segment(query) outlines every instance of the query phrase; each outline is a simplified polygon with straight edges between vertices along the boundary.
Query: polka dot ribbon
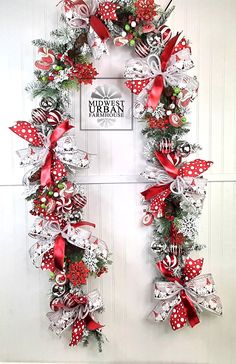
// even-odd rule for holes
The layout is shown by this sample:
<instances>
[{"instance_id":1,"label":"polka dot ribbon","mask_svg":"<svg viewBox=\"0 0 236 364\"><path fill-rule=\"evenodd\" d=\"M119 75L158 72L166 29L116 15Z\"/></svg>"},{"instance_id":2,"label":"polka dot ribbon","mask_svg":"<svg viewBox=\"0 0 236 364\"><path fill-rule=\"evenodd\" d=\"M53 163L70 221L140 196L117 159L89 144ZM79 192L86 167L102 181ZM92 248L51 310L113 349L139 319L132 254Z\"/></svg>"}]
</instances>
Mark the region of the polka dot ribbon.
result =
<instances>
[{"instance_id":1,"label":"polka dot ribbon","mask_svg":"<svg viewBox=\"0 0 236 364\"><path fill-rule=\"evenodd\" d=\"M22 121L18 121L15 126L9 128L19 136L30 143L33 147L47 148L48 150L45 161L41 169L41 185L43 186L50 185L54 182L60 181L63 177L67 175L66 171L62 162L57 158L56 159L53 149L55 148L57 141L69 130L74 127L70 125L68 120L64 120L60 125L58 125L52 133L49 140L49 146L45 146L43 139L37 129L28 122Z\"/></svg>"}]
</instances>

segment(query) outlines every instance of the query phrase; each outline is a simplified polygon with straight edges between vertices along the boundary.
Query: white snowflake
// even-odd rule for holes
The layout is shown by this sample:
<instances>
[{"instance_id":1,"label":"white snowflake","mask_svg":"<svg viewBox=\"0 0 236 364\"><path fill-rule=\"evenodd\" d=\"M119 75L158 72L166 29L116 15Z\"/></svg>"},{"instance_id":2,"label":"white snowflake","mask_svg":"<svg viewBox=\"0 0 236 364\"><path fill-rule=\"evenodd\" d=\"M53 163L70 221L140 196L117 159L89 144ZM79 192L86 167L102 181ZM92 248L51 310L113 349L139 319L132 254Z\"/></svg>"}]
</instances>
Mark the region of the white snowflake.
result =
<instances>
[{"instance_id":1,"label":"white snowflake","mask_svg":"<svg viewBox=\"0 0 236 364\"><path fill-rule=\"evenodd\" d=\"M187 215L187 217L182 220L181 223L179 230L183 235L191 240L195 240L198 231L197 228L196 217L192 215Z\"/></svg>"},{"instance_id":2,"label":"white snowflake","mask_svg":"<svg viewBox=\"0 0 236 364\"><path fill-rule=\"evenodd\" d=\"M156 109L154 111L153 109L152 116L153 116L157 118L158 119L162 118L166 116L166 111L164 107L164 104L163 103L159 103Z\"/></svg>"},{"instance_id":3,"label":"white snowflake","mask_svg":"<svg viewBox=\"0 0 236 364\"><path fill-rule=\"evenodd\" d=\"M86 249L82 260L90 271L95 272L97 270L97 266L98 260L96 257L96 253L94 251L88 250Z\"/></svg>"}]
</instances>

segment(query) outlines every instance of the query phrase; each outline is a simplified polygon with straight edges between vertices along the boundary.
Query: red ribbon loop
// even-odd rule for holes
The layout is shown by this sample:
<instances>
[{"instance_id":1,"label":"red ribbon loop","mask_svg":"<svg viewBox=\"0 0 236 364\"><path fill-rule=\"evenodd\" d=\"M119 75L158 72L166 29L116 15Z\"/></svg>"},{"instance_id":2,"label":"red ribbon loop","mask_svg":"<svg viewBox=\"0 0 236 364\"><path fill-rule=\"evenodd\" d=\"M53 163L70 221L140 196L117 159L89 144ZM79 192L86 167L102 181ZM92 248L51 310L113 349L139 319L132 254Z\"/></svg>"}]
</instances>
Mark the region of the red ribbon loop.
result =
<instances>
[{"instance_id":1,"label":"red ribbon loop","mask_svg":"<svg viewBox=\"0 0 236 364\"><path fill-rule=\"evenodd\" d=\"M60 233L56 238L54 244L54 264L57 269L61 271L63 270L64 266L65 247L65 240Z\"/></svg>"},{"instance_id":2,"label":"red ribbon loop","mask_svg":"<svg viewBox=\"0 0 236 364\"><path fill-rule=\"evenodd\" d=\"M52 150L55 148L57 142L63 135L65 133L74 127L70 125L69 126L69 122L70 121L66 120L61 123L61 124L57 126L53 132L50 137L50 142L49 151L44 164L41 169L41 174L40 181L42 186L48 186L52 184L51 172L51 168L53 160L54 154Z\"/></svg>"},{"instance_id":3,"label":"red ribbon loop","mask_svg":"<svg viewBox=\"0 0 236 364\"><path fill-rule=\"evenodd\" d=\"M198 317L196 309L192 301L188 296L185 291L186 290L182 290L180 293L181 299L184 306L186 308L188 320L191 326L192 327L193 327L199 323L200 323L200 321Z\"/></svg>"},{"instance_id":4,"label":"red ribbon loop","mask_svg":"<svg viewBox=\"0 0 236 364\"><path fill-rule=\"evenodd\" d=\"M103 42L105 42L110 36L109 32L107 28L99 18L94 15L91 15L89 19L89 21L90 25L102 41Z\"/></svg>"},{"instance_id":5,"label":"red ribbon loop","mask_svg":"<svg viewBox=\"0 0 236 364\"><path fill-rule=\"evenodd\" d=\"M176 178L178 176L179 172L179 170L175 167L174 163L170 161L167 157L167 156L160 152L157 152L156 150L155 155L157 159L161 164L164 168L167 173L173 178Z\"/></svg>"},{"instance_id":6,"label":"red ribbon loop","mask_svg":"<svg viewBox=\"0 0 236 364\"><path fill-rule=\"evenodd\" d=\"M147 107L151 107L155 110L159 103L164 87L164 80L162 75L160 74L155 77L153 85L147 101ZM161 71L164 72L166 71L168 63L179 36L178 32L175 37L171 38L170 40L165 47L160 57L161 65Z\"/></svg>"},{"instance_id":7,"label":"red ribbon loop","mask_svg":"<svg viewBox=\"0 0 236 364\"><path fill-rule=\"evenodd\" d=\"M163 192L169 189L169 183L168 185L160 186L157 185L153 186L142 192L141 193L142 196L144 196L145 200L149 200Z\"/></svg>"}]
</instances>

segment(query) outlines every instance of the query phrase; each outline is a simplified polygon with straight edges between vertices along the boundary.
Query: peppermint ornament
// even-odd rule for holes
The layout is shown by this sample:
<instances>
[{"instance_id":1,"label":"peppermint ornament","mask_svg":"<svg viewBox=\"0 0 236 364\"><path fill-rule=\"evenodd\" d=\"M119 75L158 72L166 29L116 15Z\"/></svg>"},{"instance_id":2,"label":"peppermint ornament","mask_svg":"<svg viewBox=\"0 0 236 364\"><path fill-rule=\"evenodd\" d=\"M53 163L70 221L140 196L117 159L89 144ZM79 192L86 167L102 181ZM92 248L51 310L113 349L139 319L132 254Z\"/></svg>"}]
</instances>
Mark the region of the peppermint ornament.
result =
<instances>
[{"instance_id":1,"label":"peppermint ornament","mask_svg":"<svg viewBox=\"0 0 236 364\"><path fill-rule=\"evenodd\" d=\"M44 123L45 122L46 122L48 114L47 113L44 109L40 108L35 108L34 110L33 108L31 115L33 123L33 124L38 125L40 125Z\"/></svg>"},{"instance_id":2,"label":"peppermint ornament","mask_svg":"<svg viewBox=\"0 0 236 364\"><path fill-rule=\"evenodd\" d=\"M182 122L181 117L177 114L171 114L169 117L169 122L173 127L178 128L182 126Z\"/></svg>"},{"instance_id":3,"label":"peppermint ornament","mask_svg":"<svg viewBox=\"0 0 236 364\"><path fill-rule=\"evenodd\" d=\"M56 209L59 214L66 214L70 212L72 210L73 204L70 198L61 197L56 200Z\"/></svg>"},{"instance_id":4,"label":"peppermint ornament","mask_svg":"<svg viewBox=\"0 0 236 364\"><path fill-rule=\"evenodd\" d=\"M52 126L57 126L60 122L62 118L62 116L60 112L56 110L53 110L49 112L47 116L47 123Z\"/></svg>"},{"instance_id":5,"label":"peppermint ornament","mask_svg":"<svg viewBox=\"0 0 236 364\"><path fill-rule=\"evenodd\" d=\"M154 219L154 217L152 213L148 212L144 215L144 216L142 221L144 225L149 226L147 225L151 225Z\"/></svg>"},{"instance_id":6,"label":"peppermint ornament","mask_svg":"<svg viewBox=\"0 0 236 364\"><path fill-rule=\"evenodd\" d=\"M164 268L168 270L174 270L178 265L178 260L176 256L174 255L167 255L163 261L162 262Z\"/></svg>"}]
</instances>

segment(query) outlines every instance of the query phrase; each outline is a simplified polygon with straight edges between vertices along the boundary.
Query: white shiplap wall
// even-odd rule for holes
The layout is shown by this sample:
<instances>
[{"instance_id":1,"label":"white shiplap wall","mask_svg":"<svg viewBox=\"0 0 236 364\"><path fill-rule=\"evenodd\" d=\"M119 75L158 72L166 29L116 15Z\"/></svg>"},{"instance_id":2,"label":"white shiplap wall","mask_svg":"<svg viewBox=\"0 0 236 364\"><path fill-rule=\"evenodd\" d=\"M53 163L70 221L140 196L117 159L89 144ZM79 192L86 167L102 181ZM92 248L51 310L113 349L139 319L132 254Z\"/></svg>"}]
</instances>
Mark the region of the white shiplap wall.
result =
<instances>
[{"instance_id":1,"label":"white shiplap wall","mask_svg":"<svg viewBox=\"0 0 236 364\"><path fill-rule=\"evenodd\" d=\"M68 347L66 337L59 340L46 331L48 323L45 317L48 307L48 297L49 287L47 274L34 269L28 259L28 249L31 243L26 236L32 221L22 196L21 178L23 172L19 167L14 151L24 146L24 142L9 132L8 127L16 120L28 120L33 103L26 95L23 88L32 78L35 51L30 43L33 38L48 37L49 31L57 26L56 0L21 0L7 1L0 0L1 81L0 136L1 144L0 163L1 167L0 194L1 207L0 211L1 239L0 249L1 263L0 306L0 362L43 362L126 363L182 363L232 364L236 362L234 311L236 295L235 291L236 227L235 221L236 187L235 119L236 47L235 43L236 27L235 20L236 0L175 0L176 10L171 19L172 29L181 30L192 40L197 75L201 86L198 100L193 104L191 138L203 146L202 157L214 160L215 164L208 176L211 181L200 226L200 240L208 245L203 254L205 258L205 272L213 272L224 306L224 315L221 319L203 313L200 326L172 333L167 325L155 325L145 319L153 305L151 284L156 272L148 247L150 230L142 227L140 221L142 214L139 193L144 187L142 183L91 184L87 187L89 202L87 210L87 218L97 223L97 234L108 243L113 254L114 263L109 273L101 279L91 282L91 287L98 287L104 298L106 309L100 320L106 324L105 332L109 340L102 354L98 354L94 345L88 349ZM144 164L142 157L142 140L140 133L142 125L137 123L132 132L77 132L81 147L98 154L89 171L84 173L83 181L91 182L118 181L135 181ZM108 76L104 71L112 66L112 75L120 75L127 54L114 50L113 56L98 65L101 74ZM73 114L78 117L78 95L74 95Z\"/></svg>"}]
</instances>

